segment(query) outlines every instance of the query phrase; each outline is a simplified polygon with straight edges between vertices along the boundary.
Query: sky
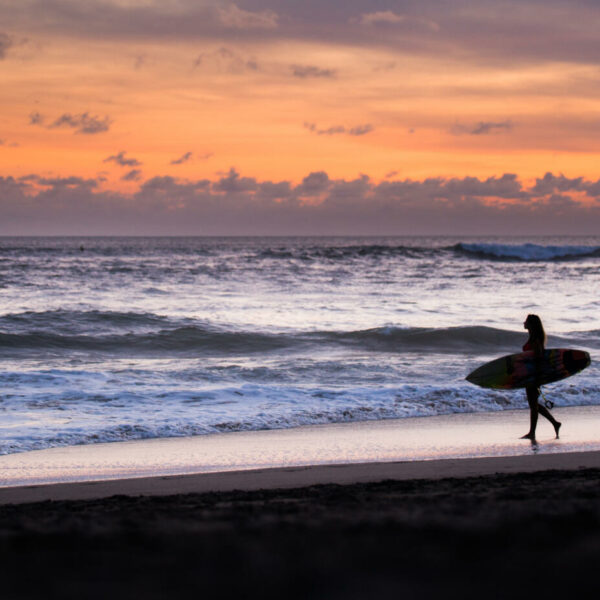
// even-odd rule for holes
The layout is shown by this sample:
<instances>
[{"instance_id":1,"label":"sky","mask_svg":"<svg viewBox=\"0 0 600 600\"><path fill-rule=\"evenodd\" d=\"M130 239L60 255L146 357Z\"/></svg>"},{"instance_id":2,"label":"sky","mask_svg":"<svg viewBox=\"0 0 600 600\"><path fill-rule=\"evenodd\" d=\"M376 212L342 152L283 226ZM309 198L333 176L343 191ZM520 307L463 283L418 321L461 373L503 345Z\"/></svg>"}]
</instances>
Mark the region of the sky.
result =
<instances>
[{"instance_id":1,"label":"sky","mask_svg":"<svg viewBox=\"0 0 600 600\"><path fill-rule=\"evenodd\" d=\"M0 235L192 235L595 234L600 223L600 9L597 0L397 0L241 0L235 1L187 0L0 0Z\"/></svg>"}]
</instances>

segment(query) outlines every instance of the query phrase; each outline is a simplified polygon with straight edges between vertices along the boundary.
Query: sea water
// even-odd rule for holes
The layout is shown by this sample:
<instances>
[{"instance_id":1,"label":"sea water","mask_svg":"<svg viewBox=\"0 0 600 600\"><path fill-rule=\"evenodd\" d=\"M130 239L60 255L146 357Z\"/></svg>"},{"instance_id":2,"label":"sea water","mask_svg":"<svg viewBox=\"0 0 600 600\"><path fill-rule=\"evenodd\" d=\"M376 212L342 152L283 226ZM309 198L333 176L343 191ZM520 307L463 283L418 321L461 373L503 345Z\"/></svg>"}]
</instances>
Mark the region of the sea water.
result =
<instances>
[{"instance_id":1,"label":"sea water","mask_svg":"<svg viewBox=\"0 0 600 600\"><path fill-rule=\"evenodd\" d=\"M522 325L527 313L539 313L549 334L548 347L574 347L590 351L593 365L578 376L544 387L544 394L558 406L600 404L600 373L596 360L600 351L600 238L592 238L249 238L14 238L0 238L0 454L75 444L291 427L310 424L404 418L462 412L485 412L527 407L524 392L479 389L463 380L470 370L495 357L520 350L527 337Z\"/></svg>"}]
</instances>

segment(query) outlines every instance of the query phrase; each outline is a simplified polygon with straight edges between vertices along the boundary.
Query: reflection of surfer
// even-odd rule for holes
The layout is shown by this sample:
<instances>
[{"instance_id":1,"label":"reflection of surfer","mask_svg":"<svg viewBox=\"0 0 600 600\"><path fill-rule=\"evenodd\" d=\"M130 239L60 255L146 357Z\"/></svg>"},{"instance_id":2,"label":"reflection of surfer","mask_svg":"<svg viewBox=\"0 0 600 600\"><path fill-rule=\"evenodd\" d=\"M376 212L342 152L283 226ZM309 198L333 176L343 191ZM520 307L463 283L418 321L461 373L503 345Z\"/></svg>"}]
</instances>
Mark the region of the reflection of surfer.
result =
<instances>
[{"instance_id":1,"label":"reflection of surfer","mask_svg":"<svg viewBox=\"0 0 600 600\"><path fill-rule=\"evenodd\" d=\"M538 402L540 391L537 386L529 386L525 388L530 409L530 430L522 439L535 440L535 434L538 417L538 413L541 414L551 422L555 430L556 436L558 439L561 425L552 415L549 410ZM538 315L529 314L524 323L524 327L529 333L529 339L523 347L523 351L533 351L538 358L542 357L545 349L546 335L541 321Z\"/></svg>"}]
</instances>

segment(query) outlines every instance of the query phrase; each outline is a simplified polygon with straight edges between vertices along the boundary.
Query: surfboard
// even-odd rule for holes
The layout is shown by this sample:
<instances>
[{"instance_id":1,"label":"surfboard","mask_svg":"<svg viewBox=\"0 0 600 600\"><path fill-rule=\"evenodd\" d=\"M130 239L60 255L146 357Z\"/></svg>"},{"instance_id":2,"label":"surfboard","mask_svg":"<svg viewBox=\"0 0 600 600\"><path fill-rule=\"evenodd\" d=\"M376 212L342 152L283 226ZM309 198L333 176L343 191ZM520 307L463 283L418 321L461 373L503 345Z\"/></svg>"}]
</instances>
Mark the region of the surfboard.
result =
<instances>
[{"instance_id":1,"label":"surfboard","mask_svg":"<svg viewBox=\"0 0 600 600\"><path fill-rule=\"evenodd\" d=\"M482 387L500 389L516 389L531 386L539 386L561 380L577 373L590 365L590 355L585 351L569 349L547 349L542 357L536 357L534 352L530 351L509 355L496 359L481 366L469 374L465 379L469 382Z\"/></svg>"}]
</instances>

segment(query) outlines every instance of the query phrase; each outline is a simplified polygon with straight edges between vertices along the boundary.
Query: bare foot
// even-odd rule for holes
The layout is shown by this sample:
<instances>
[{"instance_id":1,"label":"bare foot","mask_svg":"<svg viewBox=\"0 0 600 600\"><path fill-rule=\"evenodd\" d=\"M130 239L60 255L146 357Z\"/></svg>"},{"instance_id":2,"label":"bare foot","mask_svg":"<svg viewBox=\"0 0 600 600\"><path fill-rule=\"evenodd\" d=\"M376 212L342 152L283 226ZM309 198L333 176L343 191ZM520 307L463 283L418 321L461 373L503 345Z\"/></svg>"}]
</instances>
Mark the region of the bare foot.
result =
<instances>
[{"instance_id":1,"label":"bare foot","mask_svg":"<svg viewBox=\"0 0 600 600\"><path fill-rule=\"evenodd\" d=\"M562 424L561 422L555 422L554 425L554 427L556 435L556 439L559 439L559 431Z\"/></svg>"},{"instance_id":2,"label":"bare foot","mask_svg":"<svg viewBox=\"0 0 600 600\"><path fill-rule=\"evenodd\" d=\"M519 438L522 439L528 439L534 441L535 441L535 434L531 433L529 433Z\"/></svg>"}]
</instances>

